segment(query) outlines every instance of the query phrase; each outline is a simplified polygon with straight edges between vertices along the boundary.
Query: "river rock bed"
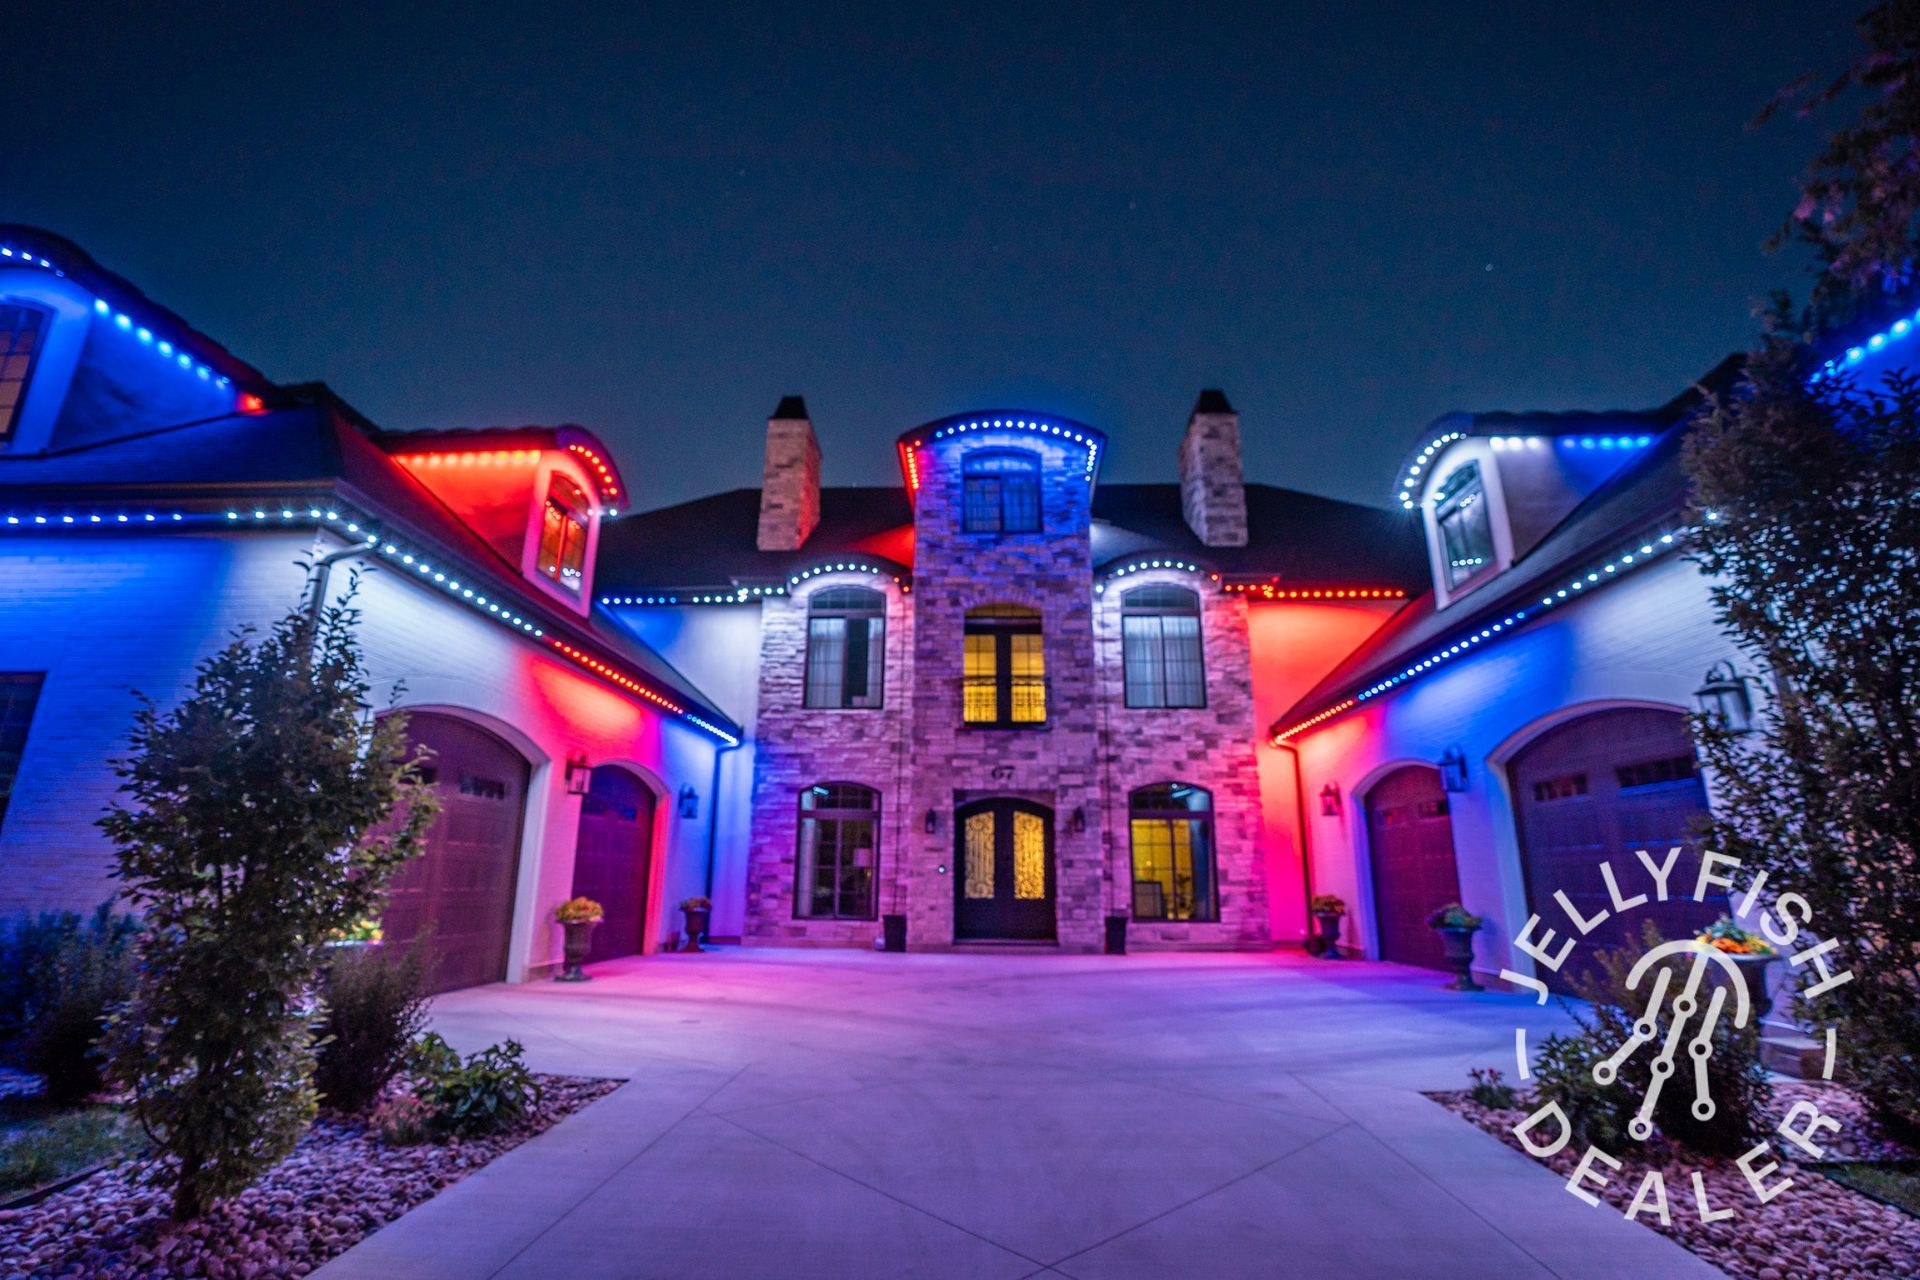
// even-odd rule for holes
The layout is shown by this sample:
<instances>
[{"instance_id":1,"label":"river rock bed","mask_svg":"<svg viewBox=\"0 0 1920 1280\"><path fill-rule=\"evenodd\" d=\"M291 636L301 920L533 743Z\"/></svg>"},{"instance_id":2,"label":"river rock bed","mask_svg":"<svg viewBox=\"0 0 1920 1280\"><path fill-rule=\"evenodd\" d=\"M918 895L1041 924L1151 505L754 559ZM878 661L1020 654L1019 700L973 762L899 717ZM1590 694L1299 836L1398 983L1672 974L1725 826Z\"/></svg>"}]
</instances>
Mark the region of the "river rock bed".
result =
<instances>
[{"instance_id":1,"label":"river rock bed","mask_svg":"<svg viewBox=\"0 0 1920 1280\"><path fill-rule=\"evenodd\" d=\"M470 1173L618 1087L620 1081L541 1075L541 1101L526 1127L489 1138L389 1147L366 1122L320 1118L301 1140L292 1155L246 1191L219 1204L200 1221L178 1225L169 1219L167 1193L145 1181L145 1165L134 1161L102 1172L34 1206L0 1213L0 1277L44 1277L239 1280L304 1276L367 1235Z\"/></svg>"},{"instance_id":2,"label":"river rock bed","mask_svg":"<svg viewBox=\"0 0 1920 1280\"><path fill-rule=\"evenodd\" d=\"M1596 1161L1592 1168L1607 1179L1606 1185L1582 1184L1616 1212L1625 1213L1648 1170L1662 1170L1671 1221L1663 1224L1653 1210L1644 1208L1636 1221L1671 1237L1736 1280L1908 1280L1920 1275L1920 1220L1830 1180L1801 1151L1777 1139L1773 1146L1782 1167L1765 1177L1769 1184L1788 1177L1793 1185L1762 1206L1734 1159L1699 1156L1658 1141L1607 1151L1622 1163L1617 1171ZM1904 1149L1870 1129L1863 1108L1842 1087L1814 1082L1776 1083L1773 1119L1803 1097L1843 1123L1841 1134L1820 1134L1826 1160L1902 1158ZM1529 1114L1523 1105L1500 1110L1479 1105L1464 1091L1428 1095L1517 1150L1525 1151L1511 1130ZM1586 1149L1576 1141L1543 1162L1564 1179L1573 1173ZM1691 1178L1700 1172L1712 1210L1733 1209L1731 1219L1702 1223Z\"/></svg>"}]
</instances>

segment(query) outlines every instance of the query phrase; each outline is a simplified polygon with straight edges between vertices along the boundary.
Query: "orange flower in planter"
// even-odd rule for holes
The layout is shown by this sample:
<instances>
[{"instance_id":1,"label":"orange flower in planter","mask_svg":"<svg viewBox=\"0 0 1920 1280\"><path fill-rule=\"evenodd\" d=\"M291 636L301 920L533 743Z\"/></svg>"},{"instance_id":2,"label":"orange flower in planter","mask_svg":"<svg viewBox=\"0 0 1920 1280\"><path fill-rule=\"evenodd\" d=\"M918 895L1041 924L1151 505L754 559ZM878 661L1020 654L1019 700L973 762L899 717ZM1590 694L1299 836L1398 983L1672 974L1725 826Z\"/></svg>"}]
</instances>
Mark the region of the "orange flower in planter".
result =
<instances>
[{"instance_id":1,"label":"orange flower in planter","mask_svg":"<svg viewBox=\"0 0 1920 1280\"><path fill-rule=\"evenodd\" d=\"M601 904L589 898L583 897L576 897L558 905L554 914L556 921L564 924L597 922L603 919L604 911Z\"/></svg>"}]
</instances>

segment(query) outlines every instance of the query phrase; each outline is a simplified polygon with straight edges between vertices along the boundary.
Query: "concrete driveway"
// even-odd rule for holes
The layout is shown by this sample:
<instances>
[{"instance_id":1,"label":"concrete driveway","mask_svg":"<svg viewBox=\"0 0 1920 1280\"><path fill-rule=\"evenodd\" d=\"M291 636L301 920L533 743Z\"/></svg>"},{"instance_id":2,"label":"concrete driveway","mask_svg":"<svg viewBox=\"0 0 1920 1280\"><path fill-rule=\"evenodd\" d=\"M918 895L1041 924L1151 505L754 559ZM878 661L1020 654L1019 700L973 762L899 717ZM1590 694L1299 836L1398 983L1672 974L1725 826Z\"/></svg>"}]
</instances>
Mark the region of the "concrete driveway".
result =
<instances>
[{"instance_id":1,"label":"concrete driveway","mask_svg":"<svg viewBox=\"0 0 1920 1280\"><path fill-rule=\"evenodd\" d=\"M735 949L601 965L591 985L488 986L440 998L433 1025L466 1050L513 1036L540 1071L624 1077L626 1086L378 1232L319 1272L326 1278L453 1277L1114 1277L1707 1277L1721 1274L1652 1232L1573 1198L1554 1176L1418 1094L1462 1085L1470 1065L1511 1067L1516 1023L1536 1039L1561 1021L1518 996L1447 993L1438 974L1378 963L1312 961L1296 955L913 955Z\"/></svg>"}]
</instances>

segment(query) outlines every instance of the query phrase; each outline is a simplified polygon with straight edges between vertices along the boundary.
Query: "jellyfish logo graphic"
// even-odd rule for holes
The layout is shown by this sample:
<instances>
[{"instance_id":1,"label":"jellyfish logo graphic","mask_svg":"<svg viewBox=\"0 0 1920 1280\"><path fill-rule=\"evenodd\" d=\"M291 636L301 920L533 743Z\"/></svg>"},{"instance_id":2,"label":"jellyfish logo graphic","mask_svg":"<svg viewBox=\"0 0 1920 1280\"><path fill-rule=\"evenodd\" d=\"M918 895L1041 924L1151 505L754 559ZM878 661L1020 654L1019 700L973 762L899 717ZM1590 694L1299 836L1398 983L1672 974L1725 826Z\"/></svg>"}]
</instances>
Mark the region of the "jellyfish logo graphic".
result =
<instances>
[{"instance_id":1,"label":"jellyfish logo graphic","mask_svg":"<svg viewBox=\"0 0 1920 1280\"><path fill-rule=\"evenodd\" d=\"M1742 973L1726 954L1697 939L1667 941L1643 954L1628 974L1627 989L1636 991L1651 971L1654 978L1645 1014L1637 1020L1629 1038L1610 1056L1593 1067L1594 1081L1609 1086L1618 1076L1620 1067L1658 1037L1660 1013L1680 966L1666 961L1671 957L1692 954L1680 994L1672 1001L1666 1037L1651 1065L1651 1079L1638 1110L1628 1127L1633 1138L1645 1141L1653 1133L1653 1115L1662 1090L1673 1073L1683 1039L1693 1068L1694 1096L1690 1111L1698 1121L1711 1120L1717 1108L1709 1092L1707 1067L1713 1051L1713 1035L1723 1015L1730 991L1734 997L1733 1026L1744 1029L1751 1017L1751 999ZM1699 1010L1703 987L1711 987L1704 1014L1689 1040L1688 1029ZM1723 970L1726 981L1710 982L1707 978L1714 964Z\"/></svg>"}]
</instances>

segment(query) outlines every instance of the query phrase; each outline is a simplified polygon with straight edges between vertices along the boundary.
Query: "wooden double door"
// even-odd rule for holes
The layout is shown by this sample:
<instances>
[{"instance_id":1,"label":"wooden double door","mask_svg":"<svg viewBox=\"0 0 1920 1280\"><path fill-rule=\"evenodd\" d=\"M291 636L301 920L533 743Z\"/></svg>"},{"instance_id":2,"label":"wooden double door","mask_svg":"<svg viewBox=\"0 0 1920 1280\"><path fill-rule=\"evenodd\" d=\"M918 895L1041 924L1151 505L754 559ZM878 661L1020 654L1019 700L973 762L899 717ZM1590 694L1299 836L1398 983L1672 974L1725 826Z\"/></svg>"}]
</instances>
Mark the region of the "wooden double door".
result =
<instances>
[{"instance_id":1,"label":"wooden double door","mask_svg":"<svg viewBox=\"0 0 1920 1280\"><path fill-rule=\"evenodd\" d=\"M971 802L955 809L955 940L1053 941L1056 936L1055 906L1056 886L1053 811L1043 806L1016 798L993 798Z\"/></svg>"}]
</instances>

